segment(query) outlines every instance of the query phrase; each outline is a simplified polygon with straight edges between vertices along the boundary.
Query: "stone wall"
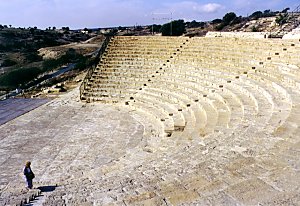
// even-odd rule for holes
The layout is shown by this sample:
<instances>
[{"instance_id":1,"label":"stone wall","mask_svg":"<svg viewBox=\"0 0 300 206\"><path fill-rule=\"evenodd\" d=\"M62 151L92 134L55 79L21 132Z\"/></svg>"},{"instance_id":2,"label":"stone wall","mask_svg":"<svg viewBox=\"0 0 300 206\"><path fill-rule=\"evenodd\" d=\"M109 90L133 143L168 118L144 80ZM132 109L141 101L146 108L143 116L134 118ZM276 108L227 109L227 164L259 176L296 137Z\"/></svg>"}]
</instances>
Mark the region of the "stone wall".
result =
<instances>
[{"instance_id":1,"label":"stone wall","mask_svg":"<svg viewBox=\"0 0 300 206\"><path fill-rule=\"evenodd\" d=\"M299 26L291 32L288 33L283 36L283 39L299 39L300 41L300 26Z\"/></svg>"},{"instance_id":2,"label":"stone wall","mask_svg":"<svg viewBox=\"0 0 300 206\"><path fill-rule=\"evenodd\" d=\"M267 38L269 33L267 32L208 32L206 35L206 37L227 37L231 38L235 37L238 38L256 38L260 39Z\"/></svg>"}]
</instances>

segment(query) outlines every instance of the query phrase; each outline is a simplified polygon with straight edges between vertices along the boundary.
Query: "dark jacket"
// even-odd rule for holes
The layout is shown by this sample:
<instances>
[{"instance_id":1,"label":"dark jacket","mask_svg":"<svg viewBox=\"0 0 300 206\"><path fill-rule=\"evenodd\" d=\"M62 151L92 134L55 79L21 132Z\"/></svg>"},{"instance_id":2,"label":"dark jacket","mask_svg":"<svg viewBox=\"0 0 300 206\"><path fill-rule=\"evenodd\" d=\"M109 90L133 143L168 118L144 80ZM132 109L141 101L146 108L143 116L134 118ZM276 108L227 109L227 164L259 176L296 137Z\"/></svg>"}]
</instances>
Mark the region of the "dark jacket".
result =
<instances>
[{"instance_id":1,"label":"dark jacket","mask_svg":"<svg viewBox=\"0 0 300 206\"><path fill-rule=\"evenodd\" d=\"M25 175L26 179L31 180L35 177L35 176L30 167L25 167L23 171L24 175Z\"/></svg>"}]
</instances>

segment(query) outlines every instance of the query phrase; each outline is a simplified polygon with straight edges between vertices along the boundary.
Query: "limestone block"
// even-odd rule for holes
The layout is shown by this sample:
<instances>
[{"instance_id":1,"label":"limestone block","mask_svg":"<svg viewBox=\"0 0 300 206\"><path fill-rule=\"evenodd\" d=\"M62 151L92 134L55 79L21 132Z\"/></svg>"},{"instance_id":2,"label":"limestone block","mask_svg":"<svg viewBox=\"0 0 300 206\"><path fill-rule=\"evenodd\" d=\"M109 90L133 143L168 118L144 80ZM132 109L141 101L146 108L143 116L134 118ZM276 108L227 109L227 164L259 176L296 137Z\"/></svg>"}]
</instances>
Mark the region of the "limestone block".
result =
<instances>
[{"instance_id":1,"label":"limestone block","mask_svg":"<svg viewBox=\"0 0 300 206\"><path fill-rule=\"evenodd\" d=\"M224 191L232 197L237 200L241 203L247 205L253 205L271 198L279 193L280 192L276 190L272 187L261 180L259 179L250 179L252 180L247 180L232 186L230 186Z\"/></svg>"}]
</instances>

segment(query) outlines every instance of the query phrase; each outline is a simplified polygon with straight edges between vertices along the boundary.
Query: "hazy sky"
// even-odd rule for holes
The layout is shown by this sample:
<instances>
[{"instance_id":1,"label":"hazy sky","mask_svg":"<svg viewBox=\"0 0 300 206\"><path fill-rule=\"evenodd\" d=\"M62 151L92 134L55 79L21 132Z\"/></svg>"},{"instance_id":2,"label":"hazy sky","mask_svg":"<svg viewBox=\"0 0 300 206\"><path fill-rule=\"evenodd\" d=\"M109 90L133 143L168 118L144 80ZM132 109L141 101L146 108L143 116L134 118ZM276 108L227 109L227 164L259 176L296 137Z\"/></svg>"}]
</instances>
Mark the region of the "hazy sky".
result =
<instances>
[{"instance_id":1,"label":"hazy sky","mask_svg":"<svg viewBox=\"0 0 300 206\"><path fill-rule=\"evenodd\" d=\"M263 11L267 9L276 10L282 10L288 6L292 10L300 4L300 0L233 0L229 1L221 0L132 0L0 0L0 24L12 25L16 27L23 27L36 26L39 28L43 28L55 26L60 29L63 26L68 26L71 28L82 28L86 27L90 28L116 26L157 24L161 24L169 21L169 19L183 19L187 21L194 20L200 21L211 20L217 18L221 18L228 12L232 11L239 15L246 16L251 14L255 11L259 10Z\"/></svg>"}]
</instances>

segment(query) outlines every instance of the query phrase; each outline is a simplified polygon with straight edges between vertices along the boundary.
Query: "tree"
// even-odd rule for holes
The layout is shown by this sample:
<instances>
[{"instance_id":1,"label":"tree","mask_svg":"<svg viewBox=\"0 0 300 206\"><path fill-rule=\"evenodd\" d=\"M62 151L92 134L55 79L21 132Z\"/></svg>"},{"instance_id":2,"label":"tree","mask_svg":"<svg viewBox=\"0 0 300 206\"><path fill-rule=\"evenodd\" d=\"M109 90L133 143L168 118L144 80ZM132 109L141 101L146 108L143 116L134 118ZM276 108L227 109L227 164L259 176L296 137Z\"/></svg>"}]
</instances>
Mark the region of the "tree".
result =
<instances>
[{"instance_id":1,"label":"tree","mask_svg":"<svg viewBox=\"0 0 300 206\"><path fill-rule=\"evenodd\" d=\"M33 34L35 30L34 28L30 28L29 30L31 34Z\"/></svg>"},{"instance_id":2,"label":"tree","mask_svg":"<svg viewBox=\"0 0 300 206\"><path fill-rule=\"evenodd\" d=\"M189 28L195 28L204 27L206 23L204 22L198 22L194 20L191 22L186 22L186 26Z\"/></svg>"},{"instance_id":3,"label":"tree","mask_svg":"<svg viewBox=\"0 0 300 206\"><path fill-rule=\"evenodd\" d=\"M235 13L234 12L230 12L226 14L225 15L223 18L223 22L227 25L231 23L231 21L232 21L237 17Z\"/></svg>"},{"instance_id":4,"label":"tree","mask_svg":"<svg viewBox=\"0 0 300 206\"><path fill-rule=\"evenodd\" d=\"M200 23L194 20L191 22L187 22L187 27L190 28L195 28L200 27Z\"/></svg>"},{"instance_id":5,"label":"tree","mask_svg":"<svg viewBox=\"0 0 300 206\"><path fill-rule=\"evenodd\" d=\"M230 12L226 14L225 15L221 21L216 27L215 25L215 30L219 31L223 29L225 26L229 25L233 25L241 22L241 17L237 18L236 14L234 12ZM215 19L214 21L216 21Z\"/></svg>"},{"instance_id":6,"label":"tree","mask_svg":"<svg viewBox=\"0 0 300 206\"><path fill-rule=\"evenodd\" d=\"M69 34L69 29L70 31L69 27L62 27L62 29L64 32L62 33L66 34Z\"/></svg>"},{"instance_id":7,"label":"tree","mask_svg":"<svg viewBox=\"0 0 300 206\"><path fill-rule=\"evenodd\" d=\"M149 30L150 28L151 32L156 32L154 33L160 32L162 26L160 25L153 24L153 25L148 27Z\"/></svg>"},{"instance_id":8,"label":"tree","mask_svg":"<svg viewBox=\"0 0 300 206\"><path fill-rule=\"evenodd\" d=\"M223 22L222 19L214 19L212 22L212 24L219 24Z\"/></svg>"},{"instance_id":9,"label":"tree","mask_svg":"<svg viewBox=\"0 0 300 206\"><path fill-rule=\"evenodd\" d=\"M62 30L68 32L70 30L69 27L62 27Z\"/></svg>"},{"instance_id":10,"label":"tree","mask_svg":"<svg viewBox=\"0 0 300 206\"><path fill-rule=\"evenodd\" d=\"M185 25L184 20L177 20L173 21L169 23L163 25L161 29L162 35L165 36L178 36L182 35L185 31Z\"/></svg>"},{"instance_id":11,"label":"tree","mask_svg":"<svg viewBox=\"0 0 300 206\"><path fill-rule=\"evenodd\" d=\"M126 30L126 27L119 26L118 29L120 31Z\"/></svg>"},{"instance_id":12,"label":"tree","mask_svg":"<svg viewBox=\"0 0 300 206\"><path fill-rule=\"evenodd\" d=\"M263 16L261 17L271 17L276 16L276 12L272 12L269 8L267 11L266 9L263 13Z\"/></svg>"},{"instance_id":13,"label":"tree","mask_svg":"<svg viewBox=\"0 0 300 206\"><path fill-rule=\"evenodd\" d=\"M238 24L242 22L243 18L244 17L240 16L238 17L237 17L230 22L230 25L233 25Z\"/></svg>"},{"instance_id":14,"label":"tree","mask_svg":"<svg viewBox=\"0 0 300 206\"><path fill-rule=\"evenodd\" d=\"M284 8L286 9L282 10L282 13L287 13L289 9L290 11L290 8L289 8Z\"/></svg>"},{"instance_id":15,"label":"tree","mask_svg":"<svg viewBox=\"0 0 300 206\"><path fill-rule=\"evenodd\" d=\"M262 17L263 15L264 14L260 11L257 11L253 13L249 16L250 19L255 20L256 20Z\"/></svg>"},{"instance_id":16,"label":"tree","mask_svg":"<svg viewBox=\"0 0 300 206\"><path fill-rule=\"evenodd\" d=\"M143 27L141 26L136 26L135 29L137 31L142 31L143 29Z\"/></svg>"}]
</instances>

